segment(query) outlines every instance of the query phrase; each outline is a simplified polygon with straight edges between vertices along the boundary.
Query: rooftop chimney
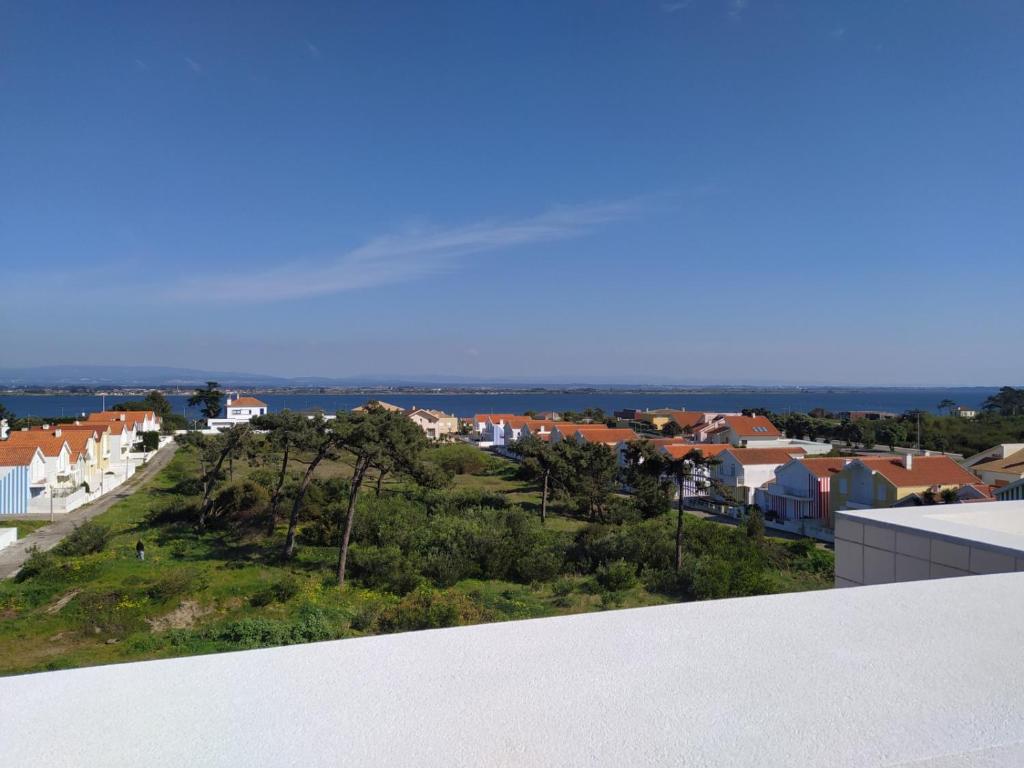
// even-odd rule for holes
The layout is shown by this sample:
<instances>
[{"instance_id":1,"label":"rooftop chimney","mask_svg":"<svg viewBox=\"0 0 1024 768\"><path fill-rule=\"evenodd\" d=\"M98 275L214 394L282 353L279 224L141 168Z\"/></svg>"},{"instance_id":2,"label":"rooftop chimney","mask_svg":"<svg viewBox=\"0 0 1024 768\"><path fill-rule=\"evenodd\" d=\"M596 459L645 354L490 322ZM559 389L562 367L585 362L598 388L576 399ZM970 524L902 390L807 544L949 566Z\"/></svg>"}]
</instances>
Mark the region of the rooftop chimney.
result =
<instances>
[{"instance_id":1,"label":"rooftop chimney","mask_svg":"<svg viewBox=\"0 0 1024 768\"><path fill-rule=\"evenodd\" d=\"M910 453L905 453L903 459L903 465L907 470L911 470L913 465L913 455Z\"/></svg>"}]
</instances>

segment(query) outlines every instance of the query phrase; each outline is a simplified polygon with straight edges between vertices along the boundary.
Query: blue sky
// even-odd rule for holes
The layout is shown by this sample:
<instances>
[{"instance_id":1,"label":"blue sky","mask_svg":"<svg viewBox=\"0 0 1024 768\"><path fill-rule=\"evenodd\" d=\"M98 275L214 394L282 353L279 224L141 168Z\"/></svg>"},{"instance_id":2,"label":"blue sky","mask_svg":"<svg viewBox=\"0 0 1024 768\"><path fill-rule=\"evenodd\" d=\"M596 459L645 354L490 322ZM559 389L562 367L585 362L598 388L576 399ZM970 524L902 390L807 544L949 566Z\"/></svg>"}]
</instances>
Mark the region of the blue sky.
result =
<instances>
[{"instance_id":1,"label":"blue sky","mask_svg":"<svg viewBox=\"0 0 1024 768\"><path fill-rule=\"evenodd\" d=\"M0 260L5 288L0 305L0 367L58 364L159 364L292 375L431 375L615 382L983 385L1024 382L1018 317L1024 280L1024 5L1016 2L806 2L624 0L620 2L0 3Z\"/></svg>"}]
</instances>

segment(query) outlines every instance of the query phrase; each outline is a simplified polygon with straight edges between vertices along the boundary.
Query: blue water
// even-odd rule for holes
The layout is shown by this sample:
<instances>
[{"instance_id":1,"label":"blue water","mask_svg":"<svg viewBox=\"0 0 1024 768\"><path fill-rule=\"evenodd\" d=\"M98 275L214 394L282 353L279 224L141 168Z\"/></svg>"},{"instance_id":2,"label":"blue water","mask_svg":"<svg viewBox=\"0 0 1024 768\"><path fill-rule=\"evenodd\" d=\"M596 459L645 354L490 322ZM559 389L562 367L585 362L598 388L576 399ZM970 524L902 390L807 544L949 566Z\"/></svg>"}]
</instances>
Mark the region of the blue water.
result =
<instances>
[{"instance_id":1,"label":"blue water","mask_svg":"<svg viewBox=\"0 0 1024 768\"><path fill-rule=\"evenodd\" d=\"M979 407L986 397L995 392L993 388L930 389L892 389L875 390L818 390L814 391L718 392L695 394L656 394L613 392L588 393L584 392L561 393L553 392L517 394L380 394L378 398L403 407L415 406L438 409L464 417L486 412L519 413L526 411L579 411L589 407L601 408L607 413L626 408L671 408L716 411L738 411L744 408L764 407L776 412L806 412L817 407L832 411L873 410L900 413L914 408L935 412L938 403L947 398L965 406ZM0 395L0 402L19 416L67 417L101 409L101 398L97 396L65 395ZM350 409L367 401L368 395L268 394L257 396L269 405L271 410L320 408L328 412ZM192 418L199 416L198 409L188 409L186 395L170 395L169 399L177 412ZM107 408L119 402L142 398L107 396Z\"/></svg>"}]
</instances>

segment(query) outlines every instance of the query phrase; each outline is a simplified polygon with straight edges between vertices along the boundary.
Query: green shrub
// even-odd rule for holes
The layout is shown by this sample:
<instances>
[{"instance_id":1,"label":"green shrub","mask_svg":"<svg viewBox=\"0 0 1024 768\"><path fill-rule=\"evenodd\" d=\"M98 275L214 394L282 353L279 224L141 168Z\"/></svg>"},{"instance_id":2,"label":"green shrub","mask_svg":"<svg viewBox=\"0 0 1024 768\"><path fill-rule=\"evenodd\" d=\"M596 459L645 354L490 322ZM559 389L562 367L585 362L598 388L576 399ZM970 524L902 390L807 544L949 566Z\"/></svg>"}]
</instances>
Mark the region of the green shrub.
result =
<instances>
[{"instance_id":1,"label":"green shrub","mask_svg":"<svg viewBox=\"0 0 1024 768\"><path fill-rule=\"evenodd\" d=\"M687 572L676 573L673 568L647 568L641 574L641 580L648 591L659 593L675 597L687 596L690 591L690 585Z\"/></svg>"},{"instance_id":2,"label":"green shrub","mask_svg":"<svg viewBox=\"0 0 1024 768\"><path fill-rule=\"evenodd\" d=\"M256 607L266 606L274 602L286 603L298 594L300 587L299 581L294 576L288 575L254 594L250 599L250 604Z\"/></svg>"},{"instance_id":3,"label":"green shrub","mask_svg":"<svg viewBox=\"0 0 1024 768\"><path fill-rule=\"evenodd\" d=\"M247 618L218 625L197 633L200 638L227 644L234 647L251 648L294 644L326 640L335 637L337 633L324 612L316 607L306 607L299 615L297 620L290 622L261 618Z\"/></svg>"},{"instance_id":4,"label":"green shrub","mask_svg":"<svg viewBox=\"0 0 1024 768\"><path fill-rule=\"evenodd\" d=\"M222 518L228 518L241 522L253 522L262 516L269 503L269 495L266 489L260 485L249 480L240 480L232 483L221 489L214 497L213 510L213 515Z\"/></svg>"},{"instance_id":5,"label":"green shrub","mask_svg":"<svg viewBox=\"0 0 1024 768\"><path fill-rule=\"evenodd\" d=\"M464 443L436 446L427 453L427 459L444 470L453 474L481 474L493 468L495 462L493 458L478 448Z\"/></svg>"},{"instance_id":6,"label":"green shrub","mask_svg":"<svg viewBox=\"0 0 1024 768\"><path fill-rule=\"evenodd\" d=\"M403 595L415 589L422 579L415 565L406 558L397 546L384 547L361 545L353 545L349 553L351 568L349 573L367 587Z\"/></svg>"},{"instance_id":7,"label":"green shrub","mask_svg":"<svg viewBox=\"0 0 1024 768\"><path fill-rule=\"evenodd\" d=\"M37 545L34 545L27 550L29 556L20 569L15 577L15 582L23 582L34 577L53 573L54 567L56 563L56 559L53 553L49 551L41 551Z\"/></svg>"},{"instance_id":8,"label":"green shrub","mask_svg":"<svg viewBox=\"0 0 1024 768\"><path fill-rule=\"evenodd\" d=\"M145 589L147 596L155 602L161 603L169 600L200 591L208 585L208 580L205 574L192 568L174 568L163 573Z\"/></svg>"},{"instance_id":9,"label":"green shrub","mask_svg":"<svg viewBox=\"0 0 1024 768\"><path fill-rule=\"evenodd\" d=\"M567 597L574 591L575 587L574 581L568 578L563 578L556 581L552 586L552 593L557 597Z\"/></svg>"},{"instance_id":10,"label":"green shrub","mask_svg":"<svg viewBox=\"0 0 1024 768\"><path fill-rule=\"evenodd\" d=\"M635 565L621 559L598 568L596 576L598 583L606 590L614 592L625 590L635 586L637 579Z\"/></svg>"},{"instance_id":11,"label":"green shrub","mask_svg":"<svg viewBox=\"0 0 1024 768\"><path fill-rule=\"evenodd\" d=\"M358 608L351 618L350 623L351 628L357 631L373 633L378 629L378 622L382 612L382 606L378 603L366 603Z\"/></svg>"},{"instance_id":12,"label":"green shrub","mask_svg":"<svg viewBox=\"0 0 1024 768\"><path fill-rule=\"evenodd\" d=\"M159 441L160 435L158 431L146 431L141 434L141 438L138 447L145 452L151 452L156 450L159 446Z\"/></svg>"},{"instance_id":13,"label":"green shrub","mask_svg":"<svg viewBox=\"0 0 1024 768\"><path fill-rule=\"evenodd\" d=\"M54 550L58 554L66 556L80 556L97 553L103 551L113 536L109 528L94 521L86 521L74 529Z\"/></svg>"},{"instance_id":14,"label":"green shrub","mask_svg":"<svg viewBox=\"0 0 1024 768\"><path fill-rule=\"evenodd\" d=\"M387 609L380 615L379 626L384 633L447 627L480 623L487 618L481 608L463 593L452 590L434 590L426 586L421 586L403 598L398 604Z\"/></svg>"},{"instance_id":15,"label":"green shrub","mask_svg":"<svg viewBox=\"0 0 1024 768\"><path fill-rule=\"evenodd\" d=\"M170 545L169 550L170 555L173 559L180 560L185 558L188 554L188 546L184 541L176 540Z\"/></svg>"},{"instance_id":16,"label":"green shrub","mask_svg":"<svg viewBox=\"0 0 1024 768\"><path fill-rule=\"evenodd\" d=\"M155 504L146 516L146 523L150 526L170 525L180 523L193 523L198 519L199 509L198 502L175 496L168 500Z\"/></svg>"}]
</instances>

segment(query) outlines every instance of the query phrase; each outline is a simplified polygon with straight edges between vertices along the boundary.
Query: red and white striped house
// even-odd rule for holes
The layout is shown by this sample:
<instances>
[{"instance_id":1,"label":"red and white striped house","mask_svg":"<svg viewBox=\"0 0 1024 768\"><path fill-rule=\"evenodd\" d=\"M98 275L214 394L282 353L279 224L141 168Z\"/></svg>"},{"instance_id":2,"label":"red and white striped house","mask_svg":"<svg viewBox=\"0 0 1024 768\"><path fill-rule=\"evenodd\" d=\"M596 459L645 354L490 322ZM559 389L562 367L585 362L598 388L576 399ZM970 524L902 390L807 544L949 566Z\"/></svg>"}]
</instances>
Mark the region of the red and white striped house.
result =
<instances>
[{"instance_id":1,"label":"red and white striped house","mask_svg":"<svg viewBox=\"0 0 1024 768\"><path fill-rule=\"evenodd\" d=\"M814 457L793 460L776 469L774 482L765 485L755 491L754 502L768 515L785 522L812 519L829 528L833 525L830 510L831 482L854 457Z\"/></svg>"}]
</instances>

